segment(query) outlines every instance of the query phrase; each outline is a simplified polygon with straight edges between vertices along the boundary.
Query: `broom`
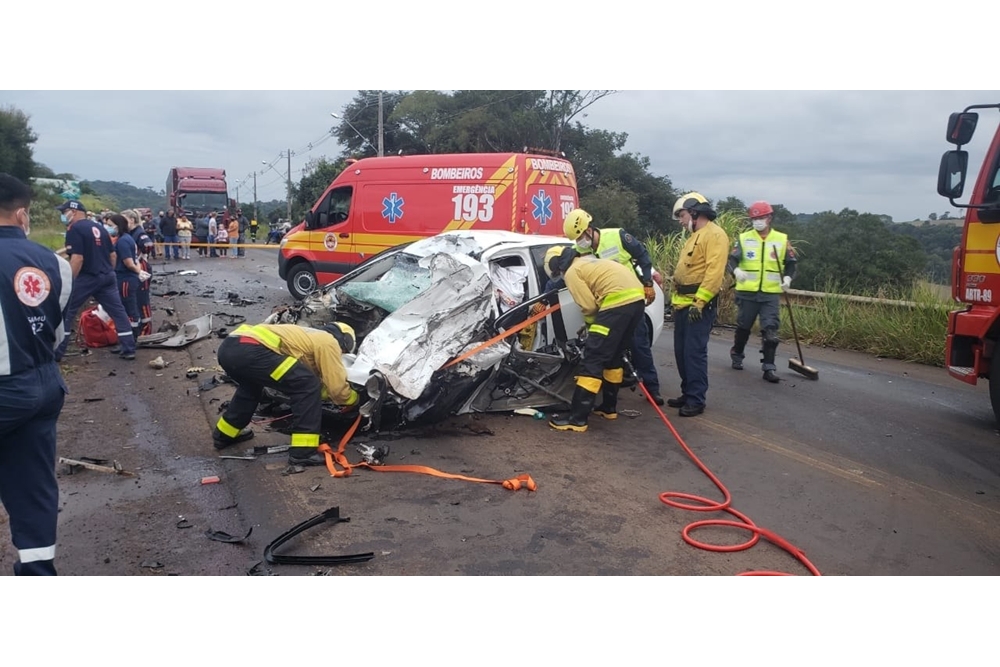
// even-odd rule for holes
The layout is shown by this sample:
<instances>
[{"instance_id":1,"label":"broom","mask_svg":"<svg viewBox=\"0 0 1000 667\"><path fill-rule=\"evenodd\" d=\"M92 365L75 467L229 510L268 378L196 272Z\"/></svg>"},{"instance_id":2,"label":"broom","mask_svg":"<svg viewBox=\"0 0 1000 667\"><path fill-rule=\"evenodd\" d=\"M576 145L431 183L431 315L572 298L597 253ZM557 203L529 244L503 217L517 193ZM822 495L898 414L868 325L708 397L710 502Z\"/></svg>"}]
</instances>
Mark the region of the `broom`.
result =
<instances>
[{"instance_id":1,"label":"broom","mask_svg":"<svg viewBox=\"0 0 1000 667\"><path fill-rule=\"evenodd\" d=\"M788 310L789 318L798 351L799 359L789 358L789 368L809 379L814 380L819 380L819 371L805 364L797 331L794 321L792 306L787 291L783 291L786 305ZM780 272L784 275L783 266ZM781 263L779 259L779 267Z\"/></svg>"},{"instance_id":2,"label":"broom","mask_svg":"<svg viewBox=\"0 0 1000 667\"><path fill-rule=\"evenodd\" d=\"M805 365L800 344L795 325L790 301L787 292L784 293L787 309L788 307L789 318L798 351L799 359L789 358L789 368L811 380L819 380L819 375L818 370L806 365Z\"/></svg>"}]
</instances>

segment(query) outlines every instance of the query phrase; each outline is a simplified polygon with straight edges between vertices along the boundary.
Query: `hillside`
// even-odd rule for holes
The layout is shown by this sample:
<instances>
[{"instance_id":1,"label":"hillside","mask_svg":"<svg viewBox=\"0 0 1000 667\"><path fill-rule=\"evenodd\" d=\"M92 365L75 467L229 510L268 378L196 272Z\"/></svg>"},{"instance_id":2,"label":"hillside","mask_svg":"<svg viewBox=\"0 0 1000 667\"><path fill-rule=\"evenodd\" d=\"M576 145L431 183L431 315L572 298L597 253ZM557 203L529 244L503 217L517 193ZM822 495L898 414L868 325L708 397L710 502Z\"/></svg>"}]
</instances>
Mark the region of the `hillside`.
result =
<instances>
[{"instance_id":1,"label":"hillside","mask_svg":"<svg viewBox=\"0 0 1000 667\"><path fill-rule=\"evenodd\" d=\"M81 184L87 187L104 200L112 199L115 203L114 208L118 210L140 207L147 207L155 210L165 208L167 204L166 196L162 190L158 192L149 187L139 188L128 183L94 180L96 181L82 181Z\"/></svg>"}]
</instances>

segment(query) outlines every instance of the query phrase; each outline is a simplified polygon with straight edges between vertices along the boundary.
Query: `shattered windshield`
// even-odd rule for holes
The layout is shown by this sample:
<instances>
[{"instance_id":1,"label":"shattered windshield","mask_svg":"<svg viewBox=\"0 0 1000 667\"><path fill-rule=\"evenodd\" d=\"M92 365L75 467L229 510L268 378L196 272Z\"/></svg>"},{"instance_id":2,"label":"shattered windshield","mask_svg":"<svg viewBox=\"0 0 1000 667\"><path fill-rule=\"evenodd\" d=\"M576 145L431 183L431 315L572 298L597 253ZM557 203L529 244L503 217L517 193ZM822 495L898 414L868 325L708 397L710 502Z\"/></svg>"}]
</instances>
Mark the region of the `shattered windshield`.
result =
<instances>
[{"instance_id":1,"label":"shattered windshield","mask_svg":"<svg viewBox=\"0 0 1000 667\"><path fill-rule=\"evenodd\" d=\"M374 305L391 313L410 301L429 287L432 281L430 270L418 264L417 258L406 253L398 253L393 266L375 282L349 282L339 287L340 291L358 301Z\"/></svg>"}]
</instances>

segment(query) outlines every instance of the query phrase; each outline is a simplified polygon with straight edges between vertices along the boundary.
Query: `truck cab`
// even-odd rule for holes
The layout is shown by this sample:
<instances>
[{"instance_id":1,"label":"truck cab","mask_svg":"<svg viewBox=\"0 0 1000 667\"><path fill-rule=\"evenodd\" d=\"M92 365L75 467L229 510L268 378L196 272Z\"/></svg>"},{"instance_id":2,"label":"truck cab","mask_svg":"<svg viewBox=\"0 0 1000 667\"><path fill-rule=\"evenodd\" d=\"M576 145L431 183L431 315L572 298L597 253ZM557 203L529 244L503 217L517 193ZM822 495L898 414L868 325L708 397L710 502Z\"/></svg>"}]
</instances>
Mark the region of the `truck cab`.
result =
<instances>
[{"instance_id":1,"label":"truck cab","mask_svg":"<svg viewBox=\"0 0 1000 667\"><path fill-rule=\"evenodd\" d=\"M963 196L968 175L969 152L963 149L973 139L979 120L978 110L1000 111L1000 104L971 105L963 111L951 114L947 127L946 140L957 148L944 152L939 168L938 193L948 199L953 206L966 209L961 244L954 249L952 271L952 297L964 306L949 313L946 344L946 366L951 377L976 385L979 379L988 379L992 406L996 420L1000 423L1000 269L1000 115L993 112L994 132L967 203L963 204L955 201Z\"/></svg>"}]
</instances>

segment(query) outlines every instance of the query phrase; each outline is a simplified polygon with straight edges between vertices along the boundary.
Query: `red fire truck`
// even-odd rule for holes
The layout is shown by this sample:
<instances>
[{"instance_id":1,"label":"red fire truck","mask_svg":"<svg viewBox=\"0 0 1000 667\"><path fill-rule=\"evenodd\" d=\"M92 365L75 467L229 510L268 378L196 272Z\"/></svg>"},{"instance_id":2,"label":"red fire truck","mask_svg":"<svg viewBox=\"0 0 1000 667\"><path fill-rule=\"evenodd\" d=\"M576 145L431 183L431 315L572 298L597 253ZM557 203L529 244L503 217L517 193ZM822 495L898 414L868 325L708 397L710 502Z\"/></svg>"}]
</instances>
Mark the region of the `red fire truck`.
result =
<instances>
[{"instance_id":1,"label":"red fire truck","mask_svg":"<svg viewBox=\"0 0 1000 667\"><path fill-rule=\"evenodd\" d=\"M969 143L975 132L979 117L976 110L989 109L1000 111L1000 104L969 105L964 111L951 114L948 122L946 140L957 147L944 153L940 165L938 179L938 193L947 198L953 206L966 209L961 245L954 250L952 273L952 297L966 306L949 314L946 344L946 365L951 376L970 384L976 384L980 377L988 380L993 413L1000 423L1000 266L1000 124L997 125L967 204L960 204L955 201L963 195L968 169L969 153L961 148Z\"/></svg>"}]
</instances>

